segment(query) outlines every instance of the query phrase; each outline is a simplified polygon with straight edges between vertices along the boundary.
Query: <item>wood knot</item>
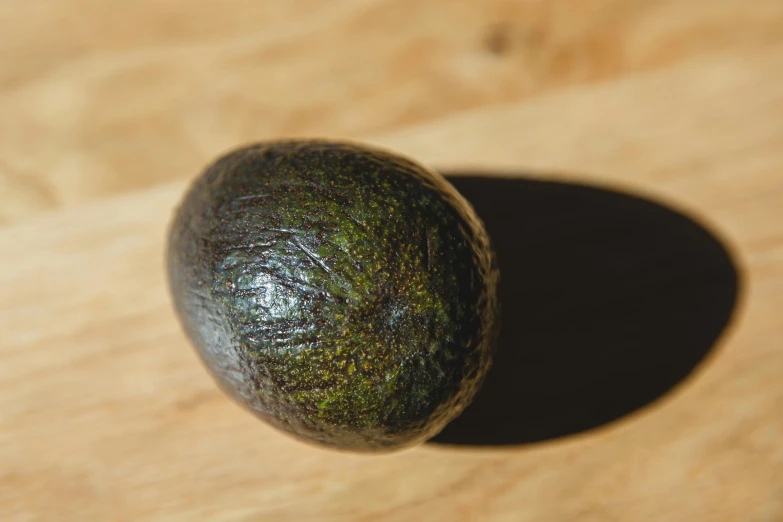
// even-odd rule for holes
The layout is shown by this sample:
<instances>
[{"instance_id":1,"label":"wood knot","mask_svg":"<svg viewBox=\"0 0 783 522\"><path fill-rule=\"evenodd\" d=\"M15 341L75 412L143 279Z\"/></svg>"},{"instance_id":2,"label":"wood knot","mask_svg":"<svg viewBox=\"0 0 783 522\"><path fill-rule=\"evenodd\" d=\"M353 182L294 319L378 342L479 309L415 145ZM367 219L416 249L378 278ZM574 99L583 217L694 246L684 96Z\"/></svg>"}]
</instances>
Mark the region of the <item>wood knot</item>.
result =
<instances>
[{"instance_id":1,"label":"wood knot","mask_svg":"<svg viewBox=\"0 0 783 522\"><path fill-rule=\"evenodd\" d=\"M512 42L511 28L508 24L503 23L499 24L496 24L490 27L484 37L483 44L484 49L497 56L504 56L511 50Z\"/></svg>"}]
</instances>

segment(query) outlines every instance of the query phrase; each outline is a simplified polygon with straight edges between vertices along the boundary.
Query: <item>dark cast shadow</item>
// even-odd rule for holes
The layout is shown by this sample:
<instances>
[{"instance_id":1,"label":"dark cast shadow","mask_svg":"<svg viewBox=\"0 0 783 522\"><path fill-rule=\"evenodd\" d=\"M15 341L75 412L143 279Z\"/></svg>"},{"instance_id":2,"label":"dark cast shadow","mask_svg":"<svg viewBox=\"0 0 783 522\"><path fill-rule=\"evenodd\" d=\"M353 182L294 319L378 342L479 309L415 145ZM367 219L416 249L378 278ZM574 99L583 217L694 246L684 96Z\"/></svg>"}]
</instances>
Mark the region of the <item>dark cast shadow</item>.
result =
<instances>
[{"instance_id":1,"label":"dark cast shadow","mask_svg":"<svg viewBox=\"0 0 783 522\"><path fill-rule=\"evenodd\" d=\"M637 196L584 185L494 176L486 173L463 173L446 176L473 205L492 238L501 272L502 328L495 360L484 386L470 406L430 442L440 444L482 446L513 445L532 443L584 432L619 419L655 401L687 377L714 346L732 316L738 294L738 273L727 250L710 232L683 214Z\"/></svg>"}]
</instances>

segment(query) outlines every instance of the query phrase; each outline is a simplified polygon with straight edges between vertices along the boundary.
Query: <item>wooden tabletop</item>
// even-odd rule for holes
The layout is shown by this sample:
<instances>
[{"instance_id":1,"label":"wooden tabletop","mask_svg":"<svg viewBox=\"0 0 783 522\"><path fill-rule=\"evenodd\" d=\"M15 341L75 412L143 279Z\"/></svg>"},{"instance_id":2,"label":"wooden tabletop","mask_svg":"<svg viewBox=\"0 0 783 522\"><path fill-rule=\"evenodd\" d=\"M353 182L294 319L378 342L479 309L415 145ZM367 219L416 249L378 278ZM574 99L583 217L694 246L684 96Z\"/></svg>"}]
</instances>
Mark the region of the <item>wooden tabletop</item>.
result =
<instances>
[{"instance_id":1,"label":"wooden tabletop","mask_svg":"<svg viewBox=\"0 0 783 522\"><path fill-rule=\"evenodd\" d=\"M776 522L783 520L783 5L780 0L463 0L287 0L138 0L124 3L83 0L4 0L0 5L0 517L5 521L246 521L331 520L399 521ZM491 373L487 393L500 393L445 431L439 442L383 457L345 454L300 444L256 420L219 393L190 348L172 314L163 271L164 236L171 212L189 181L216 155L247 142L283 136L328 137L373 142L465 179L457 183L497 231L505 288L504 337L531 342L498 348L502 369Z\"/></svg>"}]
</instances>

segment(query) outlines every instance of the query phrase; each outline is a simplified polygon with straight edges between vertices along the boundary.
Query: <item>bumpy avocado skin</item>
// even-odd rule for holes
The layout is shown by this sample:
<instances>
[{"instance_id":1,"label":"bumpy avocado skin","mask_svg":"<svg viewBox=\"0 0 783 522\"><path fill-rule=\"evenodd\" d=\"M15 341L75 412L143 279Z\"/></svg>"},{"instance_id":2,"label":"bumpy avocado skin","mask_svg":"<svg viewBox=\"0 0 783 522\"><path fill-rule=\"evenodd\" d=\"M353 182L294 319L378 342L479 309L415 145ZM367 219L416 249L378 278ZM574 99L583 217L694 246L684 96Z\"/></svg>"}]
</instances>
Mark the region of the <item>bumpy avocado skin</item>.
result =
<instances>
[{"instance_id":1,"label":"bumpy avocado skin","mask_svg":"<svg viewBox=\"0 0 783 522\"><path fill-rule=\"evenodd\" d=\"M181 323L210 372L225 392L267 422L305 441L352 451L389 451L417 444L436 434L469 403L487 373L498 328L497 271L488 236L469 204L440 176L396 155L351 144L320 141L286 141L264 143L236 150L217 160L191 186L170 227L167 261L171 292Z\"/></svg>"}]
</instances>

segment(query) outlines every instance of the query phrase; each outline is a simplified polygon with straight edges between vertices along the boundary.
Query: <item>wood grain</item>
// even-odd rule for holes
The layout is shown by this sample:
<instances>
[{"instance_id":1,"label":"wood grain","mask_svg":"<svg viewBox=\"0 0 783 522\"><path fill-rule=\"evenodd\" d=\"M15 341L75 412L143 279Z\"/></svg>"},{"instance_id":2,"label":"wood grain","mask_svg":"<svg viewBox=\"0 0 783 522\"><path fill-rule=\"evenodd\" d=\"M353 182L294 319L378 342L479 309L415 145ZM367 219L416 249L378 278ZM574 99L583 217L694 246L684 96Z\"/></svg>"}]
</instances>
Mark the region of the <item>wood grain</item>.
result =
<instances>
[{"instance_id":1,"label":"wood grain","mask_svg":"<svg viewBox=\"0 0 783 522\"><path fill-rule=\"evenodd\" d=\"M0 193L0 333L0 520L74 520L271 520L726 521L777 522L783 520L783 348L783 7L779 1L536 1L430 2L363 0L267 2L143 0L122 5L91 1L7 0L0 5ZM650 407L599 430L541 444L500 449L452 449L428 445L385 457L354 456L322 450L291 441L240 410L218 392L184 340L171 312L162 269L165 227L186 183L214 154L247 141L281 135L323 135L364 140L402 152L436 167L499 169L542 178L594 183L652 197L692 213L718 232L740 264L744 288L736 317L711 358L683 386Z\"/></svg>"},{"instance_id":2,"label":"wood grain","mask_svg":"<svg viewBox=\"0 0 783 522\"><path fill-rule=\"evenodd\" d=\"M547 0L499 1L338 0L327 3L308 0L253 2L246 0L137 0L117 9L113 4L91 0L5 0L0 6L0 169L0 219L5 220L172 180L192 177L211 157L241 143L279 136L326 136L355 139L468 111L531 99L554 90L638 76L708 56L732 56L739 62L783 43L783 7L778 0L653 0Z\"/></svg>"}]
</instances>

